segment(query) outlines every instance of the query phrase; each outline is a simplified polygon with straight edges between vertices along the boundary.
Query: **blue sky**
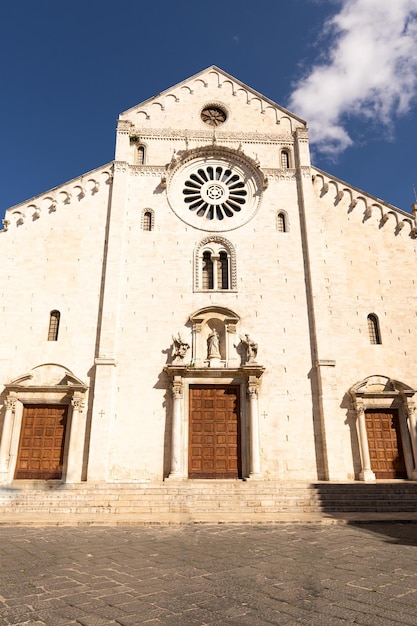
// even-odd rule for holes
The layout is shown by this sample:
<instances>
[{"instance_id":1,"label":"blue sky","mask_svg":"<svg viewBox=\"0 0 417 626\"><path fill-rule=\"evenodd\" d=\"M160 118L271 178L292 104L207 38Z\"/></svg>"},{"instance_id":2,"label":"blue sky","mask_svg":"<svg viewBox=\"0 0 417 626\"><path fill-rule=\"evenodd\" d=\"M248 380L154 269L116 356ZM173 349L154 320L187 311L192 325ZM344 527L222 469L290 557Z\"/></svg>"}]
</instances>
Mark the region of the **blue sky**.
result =
<instances>
[{"instance_id":1,"label":"blue sky","mask_svg":"<svg viewBox=\"0 0 417 626\"><path fill-rule=\"evenodd\" d=\"M309 123L315 165L406 211L414 201L413 185L417 185L416 141L417 137L417 29L416 24L417 0L257 0L213 0L209 3L193 0L117 0L74 0L70 3L57 0L8 0L0 10L0 25L2 157L0 180L0 217L8 208L113 159L115 123L119 113L213 64L218 66L271 99L307 119Z\"/></svg>"}]
</instances>

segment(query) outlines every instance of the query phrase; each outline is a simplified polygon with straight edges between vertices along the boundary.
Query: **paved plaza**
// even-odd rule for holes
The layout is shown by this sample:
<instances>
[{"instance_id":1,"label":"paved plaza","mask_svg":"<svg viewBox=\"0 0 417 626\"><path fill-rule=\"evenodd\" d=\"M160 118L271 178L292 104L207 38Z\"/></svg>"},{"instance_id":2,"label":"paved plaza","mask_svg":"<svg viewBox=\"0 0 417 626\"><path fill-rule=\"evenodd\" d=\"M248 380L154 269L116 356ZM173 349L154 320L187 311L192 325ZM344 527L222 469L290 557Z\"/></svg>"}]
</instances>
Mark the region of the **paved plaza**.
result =
<instances>
[{"instance_id":1,"label":"paved plaza","mask_svg":"<svg viewBox=\"0 0 417 626\"><path fill-rule=\"evenodd\" d=\"M417 524L388 522L359 525L301 525L245 526L241 525L122 527L0 527L1 582L0 587L0 625L63 626L133 626L137 624L173 626L252 626L297 624L331 626L354 624L373 626L395 624L415 626L417 622Z\"/></svg>"}]
</instances>

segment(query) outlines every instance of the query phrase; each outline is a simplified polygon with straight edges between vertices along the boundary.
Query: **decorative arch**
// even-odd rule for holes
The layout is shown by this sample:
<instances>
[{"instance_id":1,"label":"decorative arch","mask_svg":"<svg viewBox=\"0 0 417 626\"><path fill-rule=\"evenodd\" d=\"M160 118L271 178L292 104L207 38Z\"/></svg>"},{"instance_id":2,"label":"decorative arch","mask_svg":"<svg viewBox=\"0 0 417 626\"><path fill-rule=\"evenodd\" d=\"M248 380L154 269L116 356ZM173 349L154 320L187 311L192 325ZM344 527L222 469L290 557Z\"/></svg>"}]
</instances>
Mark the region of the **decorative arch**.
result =
<instances>
[{"instance_id":1,"label":"decorative arch","mask_svg":"<svg viewBox=\"0 0 417 626\"><path fill-rule=\"evenodd\" d=\"M402 454L407 478L417 480L417 426L415 397L416 391L406 384L383 375L372 375L354 384L349 390L348 394L351 400L353 415L356 421L360 452L361 468L359 479L365 481L373 481L381 477L380 463L388 465L390 459L383 459L384 450L383 439L381 434L382 445L376 448L372 430L372 415L379 412L386 417L388 428L391 432L393 439L398 438L399 454ZM371 433L372 442L368 439Z\"/></svg>"},{"instance_id":2,"label":"decorative arch","mask_svg":"<svg viewBox=\"0 0 417 626\"><path fill-rule=\"evenodd\" d=\"M234 247L229 240L219 235L211 235L202 239L196 247L194 253L194 291L208 290L221 291L235 291L237 287L236 258L236 252Z\"/></svg>"}]
</instances>

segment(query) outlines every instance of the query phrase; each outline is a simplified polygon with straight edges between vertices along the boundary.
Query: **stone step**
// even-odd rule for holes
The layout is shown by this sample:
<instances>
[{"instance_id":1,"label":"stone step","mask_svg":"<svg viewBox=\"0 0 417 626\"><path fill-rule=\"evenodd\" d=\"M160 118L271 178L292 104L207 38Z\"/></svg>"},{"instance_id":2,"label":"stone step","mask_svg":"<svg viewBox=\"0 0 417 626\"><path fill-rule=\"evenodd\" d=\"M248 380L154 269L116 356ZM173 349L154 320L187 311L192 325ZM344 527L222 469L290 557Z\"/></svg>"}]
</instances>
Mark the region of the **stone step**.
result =
<instances>
[{"instance_id":1,"label":"stone step","mask_svg":"<svg viewBox=\"0 0 417 626\"><path fill-rule=\"evenodd\" d=\"M43 519L43 523L104 523L119 524L125 521L141 523L237 522L242 523L290 521L305 519L336 519L349 516L390 515L392 519L401 515L417 516L417 483L397 482L368 484L362 483L330 483L230 481L189 481L179 482L169 481L159 484L86 484L68 485L53 481L44 483L21 481L0 489L0 523L31 523L30 519Z\"/></svg>"}]
</instances>

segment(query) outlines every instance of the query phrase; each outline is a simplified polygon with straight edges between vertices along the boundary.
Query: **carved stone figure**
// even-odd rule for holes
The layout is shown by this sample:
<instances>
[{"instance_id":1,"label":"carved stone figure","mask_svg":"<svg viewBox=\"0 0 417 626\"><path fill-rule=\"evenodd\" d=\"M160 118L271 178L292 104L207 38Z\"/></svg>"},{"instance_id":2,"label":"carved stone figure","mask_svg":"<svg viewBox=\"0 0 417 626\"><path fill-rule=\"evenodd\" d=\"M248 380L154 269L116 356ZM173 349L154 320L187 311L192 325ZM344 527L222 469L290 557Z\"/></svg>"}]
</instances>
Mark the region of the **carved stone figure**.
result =
<instances>
[{"instance_id":1,"label":"carved stone figure","mask_svg":"<svg viewBox=\"0 0 417 626\"><path fill-rule=\"evenodd\" d=\"M216 358L221 358L220 352L219 341L219 335L216 329L212 329L212 330L207 339L207 359Z\"/></svg>"},{"instance_id":2,"label":"carved stone figure","mask_svg":"<svg viewBox=\"0 0 417 626\"><path fill-rule=\"evenodd\" d=\"M240 336L241 342L245 345L246 353L246 363L250 364L251 363L255 363L258 351L258 344L250 338L249 334L245 334L244 336Z\"/></svg>"},{"instance_id":3,"label":"carved stone figure","mask_svg":"<svg viewBox=\"0 0 417 626\"><path fill-rule=\"evenodd\" d=\"M183 361L190 347L188 343L183 340L180 333L178 333L178 337L172 337L173 341L173 356L174 360L179 361Z\"/></svg>"}]
</instances>

